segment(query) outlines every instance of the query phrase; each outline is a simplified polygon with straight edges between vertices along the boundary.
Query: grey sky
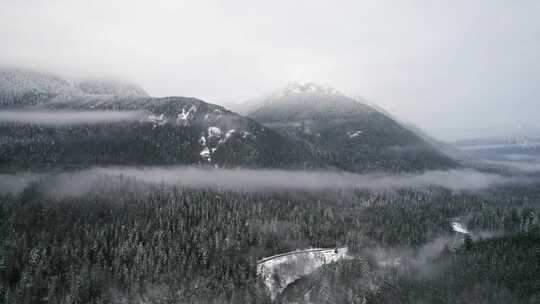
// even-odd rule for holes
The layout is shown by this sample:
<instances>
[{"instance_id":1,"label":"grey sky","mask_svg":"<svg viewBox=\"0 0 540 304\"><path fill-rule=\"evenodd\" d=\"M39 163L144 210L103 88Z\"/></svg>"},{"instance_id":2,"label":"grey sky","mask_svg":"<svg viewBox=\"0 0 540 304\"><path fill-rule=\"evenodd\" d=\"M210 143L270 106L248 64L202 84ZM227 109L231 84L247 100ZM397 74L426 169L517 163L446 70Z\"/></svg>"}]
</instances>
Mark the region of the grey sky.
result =
<instances>
[{"instance_id":1,"label":"grey sky","mask_svg":"<svg viewBox=\"0 0 540 304\"><path fill-rule=\"evenodd\" d=\"M0 0L0 64L18 65L52 71L71 78L104 76L121 78L137 82L154 96L177 95L198 97L213 103L231 104L265 94L289 81L311 81L330 85L350 95L361 95L399 117L417 124L429 133L446 140L479 136L510 135L516 132L519 124L540 135L540 124L537 117L540 112L540 1L455 0L451 1L318 1L246 1L171 1L100 0L86 1L64 0Z\"/></svg>"}]
</instances>

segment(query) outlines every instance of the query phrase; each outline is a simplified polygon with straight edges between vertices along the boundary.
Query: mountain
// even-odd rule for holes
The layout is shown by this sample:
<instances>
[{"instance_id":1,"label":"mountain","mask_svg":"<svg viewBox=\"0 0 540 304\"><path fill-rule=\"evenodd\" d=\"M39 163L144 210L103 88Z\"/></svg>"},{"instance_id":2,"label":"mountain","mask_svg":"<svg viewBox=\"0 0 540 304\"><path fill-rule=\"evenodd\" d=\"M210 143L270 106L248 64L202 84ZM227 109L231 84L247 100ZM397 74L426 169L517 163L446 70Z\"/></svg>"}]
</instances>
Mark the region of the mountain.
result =
<instances>
[{"instance_id":1,"label":"mountain","mask_svg":"<svg viewBox=\"0 0 540 304\"><path fill-rule=\"evenodd\" d=\"M280 92L257 101L252 101L253 109L248 114L266 123L298 122L306 120L342 118L353 117L375 111L374 109L342 94L336 90L311 83L303 84L295 83L291 83Z\"/></svg>"},{"instance_id":2,"label":"mountain","mask_svg":"<svg viewBox=\"0 0 540 304\"><path fill-rule=\"evenodd\" d=\"M442 141L432 136L416 125L410 122L399 119L380 107L374 104L370 104L370 106L393 120L397 122L417 135L427 142L439 151L454 160L462 162L470 161L472 156L460 149L453 144Z\"/></svg>"},{"instance_id":3,"label":"mountain","mask_svg":"<svg viewBox=\"0 0 540 304\"><path fill-rule=\"evenodd\" d=\"M19 68L14 68L0 67L0 105L5 108L8 107L14 108L30 106L60 100L66 100L86 98L91 98L97 95L102 97L110 96L149 97L148 93L138 85L120 81L98 80L85 80L72 83L52 74Z\"/></svg>"},{"instance_id":4,"label":"mountain","mask_svg":"<svg viewBox=\"0 0 540 304\"><path fill-rule=\"evenodd\" d=\"M429 169L445 169L456 166L456 162L442 153L421 137L380 111L359 100L346 96L334 89L311 83L304 84L292 83L280 92L259 100L255 109L249 112L248 116L313 151L317 158L335 167L354 172L377 171L413 171Z\"/></svg>"},{"instance_id":5,"label":"mountain","mask_svg":"<svg viewBox=\"0 0 540 304\"><path fill-rule=\"evenodd\" d=\"M138 85L130 83L119 81L90 80L84 80L76 83L76 86L83 92L87 94L107 95L120 96L127 96L148 97L150 96L143 88Z\"/></svg>"},{"instance_id":6,"label":"mountain","mask_svg":"<svg viewBox=\"0 0 540 304\"><path fill-rule=\"evenodd\" d=\"M416 134L369 105L348 97L333 89L311 84L292 84L279 93L256 103L250 119L223 108L194 98L178 97L153 98L137 85L118 82L96 81L84 81L73 84L56 76L23 70L3 69L0 80L0 109L31 112L32 117L47 117L43 123L15 119L25 113L5 114L0 120L0 168L31 168L82 167L101 165L185 165L198 164L207 166L300 169L305 168L338 169L356 172L375 171L415 171L429 169L442 169L455 166L454 162Z\"/></svg>"},{"instance_id":7,"label":"mountain","mask_svg":"<svg viewBox=\"0 0 540 304\"><path fill-rule=\"evenodd\" d=\"M498 161L532 161L536 162L540 161L540 138L527 135L495 138L480 138L457 141L454 144L460 149L479 159L482 159Z\"/></svg>"},{"instance_id":8,"label":"mountain","mask_svg":"<svg viewBox=\"0 0 540 304\"><path fill-rule=\"evenodd\" d=\"M0 105L3 107L17 107L31 105L46 102L57 96L66 95L81 94L80 90L68 82L54 75L18 68L6 68L0 68Z\"/></svg>"},{"instance_id":9,"label":"mountain","mask_svg":"<svg viewBox=\"0 0 540 304\"><path fill-rule=\"evenodd\" d=\"M452 144L440 140L432 136L424 131L424 130L413 124L408 122L400 122L404 127L410 130L427 142L439 151L452 159L462 162L471 161L471 155L461 150Z\"/></svg>"},{"instance_id":10,"label":"mountain","mask_svg":"<svg viewBox=\"0 0 540 304\"><path fill-rule=\"evenodd\" d=\"M18 112L4 112L4 116L0 118L0 169L30 168L85 167L99 165L188 165L199 164L205 166L287 168L325 167L325 164L317 163L308 149L295 144L272 130L262 126L253 120L229 111L222 107L193 98L179 97L156 98L136 96L121 96L93 94L75 89L67 82L52 76L44 79L45 85L34 85L38 74L25 72L21 75L14 75L15 79L31 78L33 95L20 95L15 105L3 97L0 109L13 111L16 107ZM17 120L16 117L30 115L40 121ZM3 81L1 86L9 89L14 81ZM59 88L55 92L47 88ZM99 90L92 93L104 92Z\"/></svg>"}]
</instances>

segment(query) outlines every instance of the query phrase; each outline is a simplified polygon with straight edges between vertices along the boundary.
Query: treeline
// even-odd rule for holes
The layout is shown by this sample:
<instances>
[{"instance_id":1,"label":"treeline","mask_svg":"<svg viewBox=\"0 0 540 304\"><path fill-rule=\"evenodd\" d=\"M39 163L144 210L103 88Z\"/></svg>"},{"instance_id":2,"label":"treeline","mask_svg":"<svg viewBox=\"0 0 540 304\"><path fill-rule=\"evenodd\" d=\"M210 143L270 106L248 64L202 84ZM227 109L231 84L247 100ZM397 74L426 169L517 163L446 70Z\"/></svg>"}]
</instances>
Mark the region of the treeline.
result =
<instances>
[{"instance_id":1,"label":"treeline","mask_svg":"<svg viewBox=\"0 0 540 304\"><path fill-rule=\"evenodd\" d=\"M93 124L53 126L44 126L20 123L0 123L0 138L2 142L0 149L0 167L6 169L72 168L89 167L99 165L130 165L135 164L146 165L196 164L201 161L200 152L202 148L198 141L204 129L190 126L180 128L169 125L164 125L154 129L151 123L129 122L105 122L107 123Z\"/></svg>"},{"instance_id":2,"label":"treeline","mask_svg":"<svg viewBox=\"0 0 540 304\"><path fill-rule=\"evenodd\" d=\"M51 126L22 123L0 122L0 169L7 171L53 169L57 170L101 166L121 165L125 166L134 165L141 166L204 165L224 167L273 168L303 169L308 168L330 168L323 158L316 158L308 148L294 145L286 139L267 129L262 130L251 121L244 122L237 119L230 123L233 130L238 127L246 127L245 131L236 129L225 141L225 128L219 138L211 138L208 134L208 126L197 123L180 127L174 124L165 124L156 126L149 122L109 122ZM201 157L201 153L207 145L212 161Z\"/></svg>"},{"instance_id":3,"label":"treeline","mask_svg":"<svg viewBox=\"0 0 540 304\"><path fill-rule=\"evenodd\" d=\"M369 260L360 257L349 260L344 260L324 266L313 273L293 283L276 299L276 303L344 303L371 303L375 304L414 303L456 303L531 304L540 302L540 265L537 260L540 255L540 231L536 229L528 232L490 239L467 240L459 250L452 251L447 248L437 258L419 263L404 262L391 268L381 267Z\"/></svg>"},{"instance_id":4,"label":"treeline","mask_svg":"<svg viewBox=\"0 0 540 304\"><path fill-rule=\"evenodd\" d=\"M105 179L92 192L82 197L72 197L44 195L41 183L34 183L17 196L3 195L0 200L0 299L8 303L270 303L269 295L255 273L255 262L262 257L286 251L313 246L321 247L348 246L353 253L372 246L406 246L416 248L435 237L451 233L447 218L466 217L472 230L520 231L537 223L535 206L529 198L538 197L539 187L529 192L513 189L507 190L530 195L522 198L527 204L516 207L507 206L495 195L488 196L469 193L456 193L439 188L411 189L384 192L342 191L271 193L247 193L213 190L196 190L163 185L144 185L126 177ZM351 298L360 299L354 288L345 287ZM345 267L353 279L356 267Z\"/></svg>"},{"instance_id":5,"label":"treeline","mask_svg":"<svg viewBox=\"0 0 540 304\"><path fill-rule=\"evenodd\" d=\"M397 275L391 283L384 285L372 298L372 303L459 303L512 304L516 303L531 304L540 302L540 233L537 228L526 233L467 243L457 251L445 251L433 262L418 269Z\"/></svg>"}]
</instances>

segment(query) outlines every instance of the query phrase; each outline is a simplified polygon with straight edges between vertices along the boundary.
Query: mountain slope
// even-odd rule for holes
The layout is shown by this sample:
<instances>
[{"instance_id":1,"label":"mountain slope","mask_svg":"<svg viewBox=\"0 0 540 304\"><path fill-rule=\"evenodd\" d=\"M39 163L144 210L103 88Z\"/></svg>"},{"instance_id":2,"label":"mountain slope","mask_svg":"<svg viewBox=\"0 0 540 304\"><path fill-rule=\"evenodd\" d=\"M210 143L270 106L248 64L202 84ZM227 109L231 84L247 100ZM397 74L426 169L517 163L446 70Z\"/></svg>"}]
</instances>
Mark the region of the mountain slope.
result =
<instances>
[{"instance_id":1,"label":"mountain slope","mask_svg":"<svg viewBox=\"0 0 540 304\"><path fill-rule=\"evenodd\" d=\"M317 157L333 166L346 170L357 172L370 171L413 171L429 169L443 169L452 167L457 164L413 132L374 108L331 89L312 84L291 84L280 93L259 101L259 106L248 115L265 126L272 128L301 145L309 147Z\"/></svg>"},{"instance_id":2,"label":"mountain slope","mask_svg":"<svg viewBox=\"0 0 540 304\"><path fill-rule=\"evenodd\" d=\"M0 67L0 106L5 107L18 107L32 105L49 101L55 97L61 95L70 95L83 93L79 89L73 86L68 82L54 75L16 68L8 68Z\"/></svg>"},{"instance_id":3,"label":"mountain slope","mask_svg":"<svg viewBox=\"0 0 540 304\"><path fill-rule=\"evenodd\" d=\"M193 164L232 167L302 168L325 167L325 164L317 163L309 150L296 145L286 138L248 118L236 114L216 105L209 104L194 98L177 97L157 98L133 96L118 96L80 93L69 95L60 95L29 101L21 98L20 105L35 116L52 116L52 123L31 123L13 120L0 120L0 168L33 168L84 167L96 165L189 165ZM98 119L75 122L71 119L63 123L60 118L72 115L98 116L119 113L137 113L129 119L103 121ZM4 110L13 108L11 104L1 106ZM10 83L3 83L8 88Z\"/></svg>"},{"instance_id":4,"label":"mountain slope","mask_svg":"<svg viewBox=\"0 0 540 304\"><path fill-rule=\"evenodd\" d=\"M134 99L124 98L84 99L80 104L72 100L50 103L32 108L32 110L63 111L78 111L90 109L99 115L103 111L139 111L140 115L137 120L96 123L48 125L11 123L0 123L0 138L3 144L0 150L0 165L20 167L29 166L36 167L107 165L157 165L196 164L232 167L238 166L249 167L309 167L316 166L307 151L303 151L275 132L251 120L228 111L221 107L191 98L170 97L166 98L142 98Z\"/></svg>"},{"instance_id":5,"label":"mountain slope","mask_svg":"<svg viewBox=\"0 0 540 304\"><path fill-rule=\"evenodd\" d=\"M51 74L18 68L12 68L0 67L0 106L5 107L18 108L60 100L70 100L74 98L79 99L84 97L89 98L98 96L101 98L108 96L141 97L149 97L148 93L138 85L120 81L96 80L86 80L73 83L67 81L57 76Z\"/></svg>"},{"instance_id":6,"label":"mountain slope","mask_svg":"<svg viewBox=\"0 0 540 304\"><path fill-rule=\"evenodd\" d=\"M142 88L138 85L119 81L88 80L87 80L76 82L76 86L83 92L87 94L107 95L120 96L128 96L149 97L150 95Z\"/></svg>"},{"instance_id":7,"label":"mountain slope","mask_svg":"<svg viewBox=\"0 0 540 304\"><path fill-rule=\"evenodd\" d=\"M402 125L403 127L408 129L420 137L435 148L450 158L459 162L469 161L471 156L464 152L454 145L440 140L432 136L419 127L414 124L410 122L401 120L399 119L380 107L374 104L370 104L373 108Z\"/></svg>"}]
</instances>

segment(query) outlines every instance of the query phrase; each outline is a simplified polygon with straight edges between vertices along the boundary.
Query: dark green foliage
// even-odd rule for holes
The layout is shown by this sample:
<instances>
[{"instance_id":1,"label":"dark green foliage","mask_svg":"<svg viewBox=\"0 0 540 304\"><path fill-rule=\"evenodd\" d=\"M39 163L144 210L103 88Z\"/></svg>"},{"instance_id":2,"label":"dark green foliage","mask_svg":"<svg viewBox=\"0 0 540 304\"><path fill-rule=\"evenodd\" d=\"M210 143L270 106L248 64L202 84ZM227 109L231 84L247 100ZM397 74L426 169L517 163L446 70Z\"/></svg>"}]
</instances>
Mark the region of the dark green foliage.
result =
<instances>
[{"instance_id":1,"label":"dark green foliage","mask_svg":"<svg viewBox=\"0 0 540 304\"><path fill-rule=\"evenodd\" d=\"M370 294L370 285L381 282L376 282L371 272L370 266L360 258L356 258L351 260L343 260L327 265L322 266L319 270L295 282L288 286L284 293L278 296L275 303L362 303Z\"/></svg>"},{"instance_id":2,"label":"dark green foliage","mask_svg":"<svg viewBox=\"0 0 540 304\"><path fill-rule=\"evenodd\" d=\"M456 193L436 188L382 192L258 193L192 190L158 185L149 186L124 178L105 178L95 191L83 197L52 198L41 194L40 184L33 184L17 197L3 196L0 201L0 298L6 303L98 303L146 301L150 303L186 302L191 303L269 303L269 294L255 276L255 263L259 258L299 248L349 245L352 252L359 252L371 246L396 245L417 247L437 236L451 233L447 221L448 217L471 216L471 229L504 229L506 219L536 211L530 208L514 209L499 206L503 203L492 197L488 203L478 194ZM322 270L326 279L317 283L325 285L331 298L343 301L365 295L365 288L355 284L355 278L362 278L365 273L354 269L370 269L374 267L351 261L336 265L336 270ZM511 221L515 226L505 227L513 231L520 230L524 223Z\"/></svg>"},{"instance_id":3,"label":"dark green foliage","mask_svg":"<svg viewBox=\"0 0 540 304\"><path fill-rule=\"evenodd\" d=\"M199 140L201 129L193 127L178 128L173 126L166 125L155 128L150 124L144 124L136 122L118 122L111 123L69 126L42 126L22 124L1 124L0 129L0 136L5 143L0 147L0 166L7 168L33 168L31 169L62 167L89 167L95 165L122 165L137 164L141 165L160 164L195 164L201 161Z\"/></svg>"},{"instance_id":4,"label":"dark green foliage","mask_svg":"<svg viewBox=\"0 0 540 304\"><path fill-rule=\"evenodd\" d=\"M416 272L403 273L390 285L384 286L372 299L372 303L502 303L539 303L540 296L540 234L534 233L522 233L522 234L481 241L471 242L455 252L447 252L439 258Z\"/></svg>"}]
</instances>

